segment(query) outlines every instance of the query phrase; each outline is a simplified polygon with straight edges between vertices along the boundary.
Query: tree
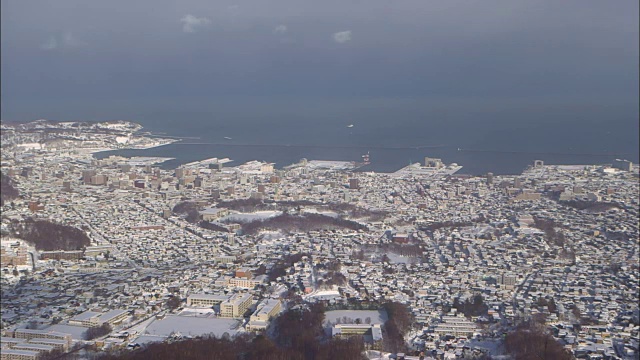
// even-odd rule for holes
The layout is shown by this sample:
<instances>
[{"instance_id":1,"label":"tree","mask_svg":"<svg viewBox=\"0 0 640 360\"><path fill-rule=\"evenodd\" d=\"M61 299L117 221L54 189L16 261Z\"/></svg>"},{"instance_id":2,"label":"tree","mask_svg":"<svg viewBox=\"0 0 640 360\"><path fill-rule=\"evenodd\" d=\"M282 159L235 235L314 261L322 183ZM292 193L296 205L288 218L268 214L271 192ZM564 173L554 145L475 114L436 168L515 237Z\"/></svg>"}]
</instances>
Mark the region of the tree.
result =
<instances>
[{"instance_id":1,"label":"tree","mask_svg":"<svg viewBox=\"0 0 640 360\"><path fill-rule=\"evenodd\" d=\"M173 296L168 298L165 304L170 310L174 310L181 306L182 302L182 301L179 297L175 296Z\"/></svg>"},{"instance_id":2,"label":"tree","mask_svg":"<svg viewBox=\"0 0 640 360\"><path fill-rule=\"evenodd\" d=\"M532 315L532 320L533 322L542 326L546 323L547 317L547 315L543 313L537 313Z\"/></svg>"},{"instance_id":3,"label":"tree","mask_svg":"<svg viewBox=\"0 0 640 360\"><path fill-rule=\"evenodd\" d=\"M14 199L19 196L19 191L14 187L14 183L13 179L3 173L0 173L0 206L4 205L5 201ZM14 208L14 204L15 203L11 202L11 207Z\"/></svg>"},{"instance_id":4,"label":"tree","mask_svg":"<svg viewBox=\"0 0 640 360\"><path fill-rule=\"evenodd\" d=\"M505 341L505 348L515 359L522 360L536 360L543 359L570 360L572 357L564 348L561 344L556 341L552 336L534 324L527 324L518 328L506 336Z\"/></svg>"},{"instance_id":5,"label":"tree","mask_svg":"<svg viewBox=\"0 0 640 360\"><path fill-rule=\"evenodd\" d=\"M59 224L45 220L37 220L29 218L23 221L12 221L8 227L9 231L12 235L34 244L37 250L43 250L47 251L54 250L79 250L89 245L91 241L84 231L71 226Z\"/></svg>"},{"instance_id":6,"label":"tree","mask_svg":"<svg viewBox=\"0 0 640 360\"><path fill-rule=\"evenodd\" d=\"M484 302L483 298L481 294L476 294L472 300L468 299L461 303L458 298L454 299L453 306L456 309L467 317L484 315L488 310L488 306Z\"/></svg>"},{"instance_id":7,"label":"tree","mask_svg":"<svg viewBox=\"0 0 640 360\"><path fill-rule=\"evenodd\" d=\"M386 351L395 352L406 350L406 345L404 341L404 336L411 328L414 322L413 316L406 305L395 302L388 302L383 305L383 309L388 313L388 319L383 328L383 337L384 347Z\"/></svg>"},{"instance_id":8,"label":"tree","mask_svg":"<svg viewBox=\"0 0 640 360\"><path fill-rule=\"evenodd\" d=\"M557 306L555 302L554 298L551 298L547 303L547 305L549 312L554 313L558 312L557 311Z\"/></svg>"},{"instance_id":9,"label":"tree","mask_svg":"<svg viewBox=\"0 0 640 360\"><path fill-rule=\"evenodd\" d=\"M187 222L192 223L196 223L200 219L200 215L198 209L197 204L193 202L188 201L184 201L175 205L172 212L181 216L184 217Z\"/></svg>"},{"instance_id":10,"label":"tree","mask_svg":"<svg viewBox=\"0 0 640 360\"><path fill-rule=\"evenodd\" d=\"M104 336L108 334L112 331L111 325L106 322L102 324L102 325L94 327L90 327L90 328L86 330L84 336L85 340L92 340L96 338Z\"/></svg>"},{"instance_id":11,"label":"tree","mask_svg":"<svg viewBox=\"0 0 640 360\"><path fill-rule=\"evenodd\" d=\"M30 320L26 326L27 329L38 329L38 322L35 320Z\"/></svg>"}]
</instances>

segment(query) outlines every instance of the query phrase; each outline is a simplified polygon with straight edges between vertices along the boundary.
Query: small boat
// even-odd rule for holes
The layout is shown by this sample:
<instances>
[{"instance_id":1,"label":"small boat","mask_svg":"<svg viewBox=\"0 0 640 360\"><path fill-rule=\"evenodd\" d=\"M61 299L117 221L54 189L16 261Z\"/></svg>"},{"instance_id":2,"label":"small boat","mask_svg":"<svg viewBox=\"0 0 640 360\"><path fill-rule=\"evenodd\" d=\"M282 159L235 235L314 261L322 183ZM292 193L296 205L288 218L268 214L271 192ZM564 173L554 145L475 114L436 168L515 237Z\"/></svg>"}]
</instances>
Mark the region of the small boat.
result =
<instances>
[{"instance_id":1,"label":"small boat","mask_svg":"<svg viewBox=\"0 0 640 360\"><path fill-rule=\"evenodd\" d=\"M347 126L349 128L353 128L354 126L355 125L351 124Z\"/></svg>"},{"instance_id":2,"label":"small boat","mask_svg":"<svg viewBox=\"0 0 640 360\"><path fill-rule=\"evenodd\" d=\"M233 138L229 137L224 137L224 139L230 140Z\"/></svg>"}]
</instances>

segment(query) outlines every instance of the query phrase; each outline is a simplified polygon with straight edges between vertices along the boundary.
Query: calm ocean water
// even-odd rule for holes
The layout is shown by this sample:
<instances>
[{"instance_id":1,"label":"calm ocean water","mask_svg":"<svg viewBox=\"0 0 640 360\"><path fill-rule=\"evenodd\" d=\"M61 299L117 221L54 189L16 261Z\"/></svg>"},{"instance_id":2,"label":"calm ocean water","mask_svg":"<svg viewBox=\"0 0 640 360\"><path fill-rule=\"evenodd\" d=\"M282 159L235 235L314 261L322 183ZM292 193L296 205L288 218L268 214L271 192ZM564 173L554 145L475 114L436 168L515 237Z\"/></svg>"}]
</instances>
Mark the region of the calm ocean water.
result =
<instances>
[{"instance_id":1,"label":"calm ocean water","mask_svg":"<svg viewBox=\"0 0 640 360\"><path fill-rule=\"evenodd\" d=\"M635 159L631 156L560 154L548 153L517 153L458 151L457 148L443 147L427 149L391 149L373 148L369 150L372 165L360 169L381 172L393 172L413 162L422 162L425 156L441 158L446 163L456 162L464 167L459 173L476 175L492 172L496 174L518 174L536 159L542 159L548 164L609 164L616 158ZM164 169L176 168L182 164L214 157L227 158L234 160L229 166L237 165L250 160L258 160L276 163L278 168L297 162L302 158L314 160L328 160L361 161L361 155L367 152L366 148L347 148L300 146L248 146L189 144L177 143L146 150L132 150L110 151L97 154L98 159L112 155L173 157L177 158L161 164Z\"/></svg>"},{"instance_id":2,"label":"calm ocean water","mask_svg":"<svg viewBox=\"0 0 640 360\"><path fill-rule=\"evenodd\" d=\"M159 135L168 135L183 138L181 142L152 149L113 151L96 154L100 158L115 154L126 156L156 156L177 158L163 164L163 168L175 168L181 164L213 157L233 159L231 166L252 160L275 162L277 167L283 167L301 159L359 161L364 153L370 152L371 164L363 169L381 172L392 172L412 162L422 162L425 156L441 158L445 163L457 163L463 166L461 173L478 175L490 172L497 174L518 174L536 159L544 160L546 164L607 164L619 157L638 162L638 135L637 110L612 116L603 108L574 110L576 109L535 109L524 112L520 109L499 112L490 116L469 111L458 112L441 110L437 113L391 109L386 111L354 112L351 117L328 112L281 114L267 112L263 115L242 111L213 115L208 112L172 112L139 116L134 120L143 124L147 130Z\"/></svg>"}]
</instances>

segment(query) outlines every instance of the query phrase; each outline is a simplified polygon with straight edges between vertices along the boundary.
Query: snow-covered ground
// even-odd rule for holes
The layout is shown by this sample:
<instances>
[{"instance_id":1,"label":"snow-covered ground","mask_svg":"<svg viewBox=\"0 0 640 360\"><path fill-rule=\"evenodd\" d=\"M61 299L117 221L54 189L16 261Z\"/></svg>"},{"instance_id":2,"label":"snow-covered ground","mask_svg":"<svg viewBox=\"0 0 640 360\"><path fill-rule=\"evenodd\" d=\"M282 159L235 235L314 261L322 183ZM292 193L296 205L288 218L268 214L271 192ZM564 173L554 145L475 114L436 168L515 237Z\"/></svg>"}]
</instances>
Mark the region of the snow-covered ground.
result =
<instances>
[{"instance_id":1,"label":"snow-covered ground","mask_svg":"<svg viewBox=\"0 0 640 360\"><path fill-rule=\"evenodd\" d=\"M526 235L537 234L544 234L544 231L541 230L536 228L526 227L521 227L515 231Z\"/></svg>"},{"instance_id":2,"label":"snow-covered ground","mask_svg":"<svg viewBox=\"0 0 640 360\"><path fill-rule=\"evenodd\" d=\"M366 323L366 319L369 318L371 319L370 323L374 324L378 323L381 324L387 321L388 317L386 312L382 310L337 310L325 312L325 324L327 325L330 323L335 325L340 318L340 322L344 322L344 316L347 320L352 319L354 322L357 318L364 324Z\"/></svg>"},{"instance_id":3,"label":"snow-covered ground","mask_svg":"<svg viewBox=\"0 0 640 360\"><path fill-rule=\"evenodd\" d=\"M273 231L265 230L261 232L260 239L262 241L268 241L281 239L286 237L286 235L281 231Z\"/></svg>"},{"instance_id":4,"label":"snow-covered ground","mask_svg":"<svg viewBox=\"0 0 640 360\"><path fill-rule=\"evenodd\" d=\"M142 334L149 325L156 320L155 316L152 316L147 319L134 326L131 327L126 330L130 333L133 333Z\"/></svg>"},{"instance_id":5,"label":"snow-covered ground","mask_svg":"<svg viewBox=\"0 0 640 360\"><path fill-rule=\"evenodd\" d=\"M56 324L42 330L61 332L59 333L66 333L71 334L73 340L84 340L84 334L88 328L79 326L75 326L62 324Z\"/></svg>"},{"instance_id":6,"label":"snow-covered ground","mask_svg":"<svg viewBox=\"0 0 640 360\"><path fill-rule=\"evenodd\" d=\"M503 347L503 340L494 340L490 339L486 340L475 340L475 339L465 343L473 348L482 349L488 350L490 355L494 356L499 355L504 355L506 354Z\"/></svg>"},{"instance_id":7,"label":"snow-covered ground","mask_svg":"<svg viewBox=\"0 0 640 360\"><path fill-rule=\"evenodd\" d=\"M164 157L132 157L128 159L128 164L133 166L137 166L152 165L161 163L166 162L166 161L175 159L176 158Z\"/></svg>"},{"instance_id":8,"label":"snow-covered ground","mask_svg":"<svg viewBox=\"0 0 640 360\"><path fill-rule=\"evenodd\" d=\"M318 169L341 170L349 170L355 168L355 163L347 161L339 161L317 160L312 160L307 163L306 167L310 169Z\"/></svg>"},{"instance_id":9,"label":"snow-covered ground","mask_svg":"<svg viewBox=\"0 0 640 360\"><path fill-rule=\"evenodd\" d=\"M323 300L328 300L341 298L341 296L338 290L322 290L320 291L315 291L309 294L304 296L303 298L308 301Z\"/></svg>"},{"instance_id":10,"label":"snow-covered ground","mask_svg":"<svg viewBox=\"0 0 640 360\"><path fill-rule=\"evenodd\" d=\"M165 340L166 338L165 336L147 335L141 335L134 339L131 343L136 343L140 345L148 344L150 343L157 342L161 342Z\"/></svg>"},{"instance_id":11,"label":"snow-covered ground","mask_svg":"<svg viewBox=\"0 0 640 360\"><path fill-rule=\"evenodd\" d=\"M189 308L182 311L177 315L182 316L191 316L206 317L210 316L214 314L214 310L211 308Z\"/></svg>"},{"instance_id":12,"label":"snow-covered ground","mask_svg":"<svg viewBox=\"0 0 640 360\"><path fill-rule=\"evenodd\" d=\"M396 359L396 354L383 352L374 350L367 350L364 355L368 358L366 359L375 360L389 360ZM404 359L407 360L419 360L419 356L405 355ZM424 360L433 360L434 358L426 356L425 356Z\"/></svg>"},{"instance_id":13,"label":"snow-covered ground","mask_svg":"<svg viewBox=\"0 0 640 360\"><path fill-rule=\"evenodd\" d=\"M164 319L154 321L148 326L144 332L145 335L154 335L167 337L172 333L179 333L184 336L196 336L210 334L218 337L222 336L225 332L232 336L239 332L235 329L239 324L238 320L220 318L198 317L192 317L173 315L167 315Z\"/></svg>"},{"instance_id":14,"label":"snow-covered ground","mask_svg":"<svg viewBox=\"0 0 640 360\"><path fill-rule=\"evenodd\" d=\"M231 221L243 223L266 219L277 216L283 213L280 211L258 211L253 213L239 213L231 214L227 216L220 219L221 222L227 221Z\"/></svg>"},{"instance_id":15,"label":"snow-covered ground","mask_svg":"<svg viewBox=\"0 0 640 360\"><path fill-rule=\"evenodd\" d=\"M395 264L401 263L408 264L420 262L418 257L412 257L402 256L394 253L389 252L387 255L390 261Z\"/></svg>"},{"instance_id":16,"label":"snow-covered ground","mask_svg":"<svg viewBox=\"0 0 640 360\"><path fill-rule=\"evenodd\" d=\"M336 218L340 215L338 213L330 211L320 211L314 208L305 208L301 210L303 211L301 212L306 213L318 214Z\"/></svg>"}]
</instances>

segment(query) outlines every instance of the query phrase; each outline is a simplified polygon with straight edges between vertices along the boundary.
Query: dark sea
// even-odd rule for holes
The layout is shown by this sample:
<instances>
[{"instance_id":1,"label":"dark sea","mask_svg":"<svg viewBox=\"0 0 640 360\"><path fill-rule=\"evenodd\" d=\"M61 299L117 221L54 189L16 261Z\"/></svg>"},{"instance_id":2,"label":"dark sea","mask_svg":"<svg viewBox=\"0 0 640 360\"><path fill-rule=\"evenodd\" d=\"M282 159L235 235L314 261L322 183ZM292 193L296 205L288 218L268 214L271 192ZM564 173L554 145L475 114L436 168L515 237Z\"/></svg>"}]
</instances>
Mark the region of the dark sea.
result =
<instances>
[{"instance_id":1,"label":"dark sea","mask_svg":"<svg viewBox=\"0 0 640 360\"><path fill-rule=\"evenodd\" d=\"M175 168L182 164L214 157L232 159L231 167L252 160L272 162L279 168L297 162L302 158L317 160L361 161L363 153L370 153L371 164L360 170L391 173L411 163L422 162L426 156L440 158L446 163L456 163L463 166L461 173L477 175L492 172L496 174L518 174L539 158L547 164L610 164L616 157L638 162L638 106L559 104L449 104L391 101L383 103L375 102L324 105L320 102L269 105L265 103L237 104L190 111L177 109L136 114L131 120L140 123L153 134L182 138L180 142L145 150L110 151L97 154L100 159L111 155L172 157L176 159L163 163L162 168Z\"/></svg>"}]
</instances>

